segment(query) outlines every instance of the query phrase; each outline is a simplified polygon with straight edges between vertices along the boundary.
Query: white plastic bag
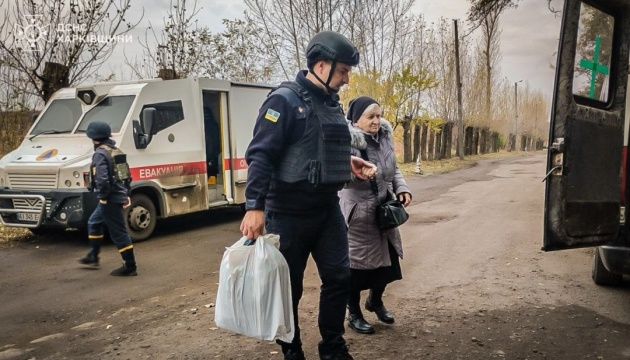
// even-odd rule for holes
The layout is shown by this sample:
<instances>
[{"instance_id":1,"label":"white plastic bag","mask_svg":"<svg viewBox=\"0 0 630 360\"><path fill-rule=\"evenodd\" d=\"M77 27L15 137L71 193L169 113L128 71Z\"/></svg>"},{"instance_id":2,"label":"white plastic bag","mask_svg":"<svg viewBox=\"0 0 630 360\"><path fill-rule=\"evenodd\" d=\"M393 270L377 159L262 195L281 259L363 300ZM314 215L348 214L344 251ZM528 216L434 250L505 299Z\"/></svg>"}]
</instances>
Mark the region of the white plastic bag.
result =
<instances>
[{"instance_id":1,"label":"white plastic bag","mask_svg":"<svg viewBox=\"0 0 630 360\"><path fill-rule=\"evenodd\" d=\"M221 263L215 313L215 322L218 327L233 331L240 334L263 340L270 340L279 339L286 342L291 342L294 335L293 323L294 317L293 311L288 264L278 249L279 236L274 234L267 234L258 238L253 245L245 245L247 238L243 237L225 251Z\"/></svg>"}]
</instances>

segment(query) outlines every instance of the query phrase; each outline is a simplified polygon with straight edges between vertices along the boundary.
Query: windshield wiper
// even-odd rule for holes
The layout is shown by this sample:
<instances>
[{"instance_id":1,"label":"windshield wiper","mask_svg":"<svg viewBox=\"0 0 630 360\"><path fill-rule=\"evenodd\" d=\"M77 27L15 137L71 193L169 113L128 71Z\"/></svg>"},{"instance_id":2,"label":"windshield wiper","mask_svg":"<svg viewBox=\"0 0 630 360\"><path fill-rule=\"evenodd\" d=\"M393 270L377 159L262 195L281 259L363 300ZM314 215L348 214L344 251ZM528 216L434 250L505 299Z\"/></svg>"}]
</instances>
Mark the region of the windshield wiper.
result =
<instances>
[{"instance_id":1,"label":"windshield wiper","mask_svg":"<svg viewBox=\"0 0 630 360\"><path fill-rule=\"evenodd\" d=\"M29 140L31 140L39 135L44 134L54 134L69 133L72 131L70 130L65 130L61 131L57 130L46 130L48 131L43 131L33 135L30 138L29 136Z\"/></svg>"}]
</instances>

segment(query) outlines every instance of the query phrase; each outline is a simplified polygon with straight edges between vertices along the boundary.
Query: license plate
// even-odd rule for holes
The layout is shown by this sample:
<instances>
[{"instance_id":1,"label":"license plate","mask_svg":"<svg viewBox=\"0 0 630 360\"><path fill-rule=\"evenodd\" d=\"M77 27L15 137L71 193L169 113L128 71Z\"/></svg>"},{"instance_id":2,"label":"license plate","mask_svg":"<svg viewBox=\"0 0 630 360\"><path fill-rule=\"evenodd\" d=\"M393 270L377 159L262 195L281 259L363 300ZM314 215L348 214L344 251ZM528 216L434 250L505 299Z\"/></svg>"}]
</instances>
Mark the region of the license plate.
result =
<instances>
[{"instance_id":1,"label":"license plate","mask_svg":"<svg viewBox=\"0 0 630 360\"><path fill-rule=\"evenodd\" d=\"M34 222L38 222L39 220L40 215L39 214L31 213L17 213L17 216L18 220L25 221Z\"/></svg>"}]
</instances>

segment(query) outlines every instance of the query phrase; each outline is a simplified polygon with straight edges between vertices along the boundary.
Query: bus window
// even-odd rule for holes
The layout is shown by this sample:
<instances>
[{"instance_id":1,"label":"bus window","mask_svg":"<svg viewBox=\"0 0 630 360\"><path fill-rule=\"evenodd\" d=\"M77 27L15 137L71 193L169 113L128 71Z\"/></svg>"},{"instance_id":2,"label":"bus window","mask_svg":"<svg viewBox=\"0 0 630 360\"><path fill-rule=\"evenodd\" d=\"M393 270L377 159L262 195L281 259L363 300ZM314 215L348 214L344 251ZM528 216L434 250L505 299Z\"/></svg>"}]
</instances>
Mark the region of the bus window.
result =
<instances>
[{"instance_id":1,"label":"bus window","mask_svg":"<svg viewBox=\"0 0 630 360\"><path fill-rule=\"evenodd\" d=\"M576 54L573 84L573 94L579 97L598 102L603 105L609 102L609 82L611 57L613 42L614 18L610 15L586 4L582 3L580 11L579 27L576 48Z\"/></svg>"}]
</instances>

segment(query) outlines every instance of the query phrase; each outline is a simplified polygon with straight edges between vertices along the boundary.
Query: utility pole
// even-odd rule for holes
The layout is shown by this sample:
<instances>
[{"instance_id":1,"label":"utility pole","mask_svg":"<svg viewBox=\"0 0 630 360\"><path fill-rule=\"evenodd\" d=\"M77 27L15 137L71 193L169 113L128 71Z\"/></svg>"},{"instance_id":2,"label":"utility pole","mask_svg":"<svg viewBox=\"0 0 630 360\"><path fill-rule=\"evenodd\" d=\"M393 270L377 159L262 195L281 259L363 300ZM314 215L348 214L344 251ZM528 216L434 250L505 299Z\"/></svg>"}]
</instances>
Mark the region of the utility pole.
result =
<instances>
[{"instance_id":1,"label":"utility pole","mask_svg":"<svg viewBox=\"0 0 630 360\"><path fill-rule=\"evenodd\" d=\"M519 141L518 130L518 99L517 101L518 92L517 88L519 82L523 82L521 80L514 82L515 88L514 87L515 94L514 92L515 104L515 143L516 153L518 153L519 149L518 145Z\"/></svg>"},{"instance_id":2,"label":"utility pole","mask_svg":"<svg viewBox=\"0 0 630 360\"><path fill-rule=\"evenodd\" d=\"M465 159L464 158L464 130L462 96L462 87L460 69L459 47L458 28L457 20L454 20L455 46L456 68L456 79L458 102L458 136L457 151L461 160Z\"/></svg>"}]
</instances>

